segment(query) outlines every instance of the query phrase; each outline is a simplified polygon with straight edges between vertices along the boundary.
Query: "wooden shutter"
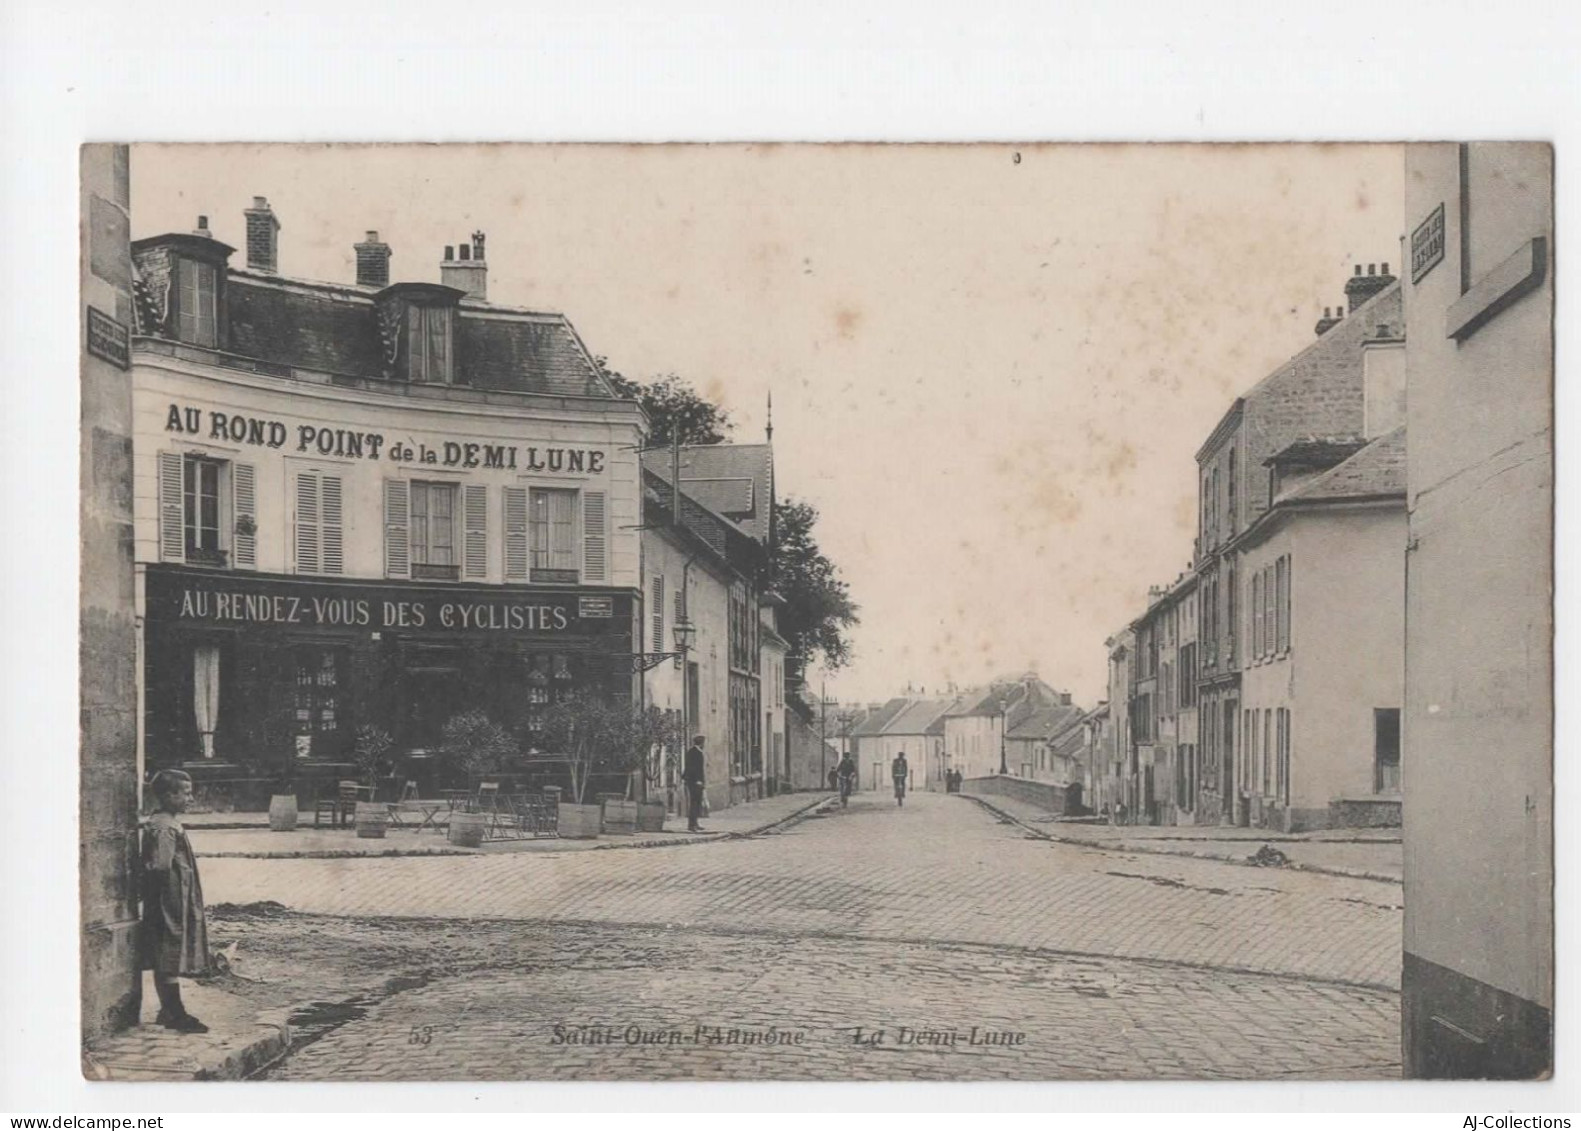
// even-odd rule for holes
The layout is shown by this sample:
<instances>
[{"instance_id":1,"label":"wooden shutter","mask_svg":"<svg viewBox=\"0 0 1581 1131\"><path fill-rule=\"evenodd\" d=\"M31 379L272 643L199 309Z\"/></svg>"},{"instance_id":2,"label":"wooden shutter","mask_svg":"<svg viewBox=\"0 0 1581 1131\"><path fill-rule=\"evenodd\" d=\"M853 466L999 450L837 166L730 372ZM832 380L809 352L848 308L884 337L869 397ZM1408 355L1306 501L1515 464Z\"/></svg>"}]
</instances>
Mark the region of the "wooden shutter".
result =
<instances>
[{"instance_id":1,"label":"wooden shutter","mask_svg":"<svg viewBox=\"0 0 1581 1131\"><path fill-rule=\"evenodd\" d=\"M256 569L256 479L254 465L234 462L231 466L233 494L233 550L232 563L236 568ZM243 527L250 528L251 533L243 532Z\"/></svg>"},{"instance_id":2,"label":"wooden shutter","mask_svg":"<svg viewBox=\"0 0 1581 1131\"><path fill-rule=\"evenodd\" d=\"M528 577L528 493L526 488L507 486L503 488L504 546L504 574L506 581L525 581Z\"/></svg>"},{"instance_id":3,"label":"wooden shutter","mask_svg":"<svg viewBox=\"0 0 1581 1131\"><path fill-rule=\"evenodd\" d=\"M463 485L462 492L464 532L463 555L464 577L483 580L487 575L487 487L480 485Z\"/></svg>"},{"instance_id":4,"label":"wooden shutter","mask_svg":"<svg viewBox=\"0 0 1581 1131\"><path fill-rule=\"evenodd\" d=\"M178 452L160 452L158 458L158 495L160 558L164 561L181 562L185 560L184 506L183 493L184 457Z\"/></svg>"},{"instance_id":5,"label":"wooden shutter","mask_svg":"<svg viewBox=\"0 0 1581 1131\"><path fill-rule=\"evenodd\" d=\"M602 491L587 491L583 493L584 582L602 582L607 578L606 493Z\"/></svg>"},{"instance_id":6,"label":"wooden shutter","mask_svg":"<svg viewBox=\"0 0 1581 1131\"><path fill-rule=\"evenodd\" d=\"M405 480L387 479L384 484L385 558L386 576L392 578L405 578L410 576L409 524L409 485Z\"/></svg>"},{"instance_id":7,"label":"wooden shutter","mask_svg":"<svg viewBox=\"0 0 1581 1131\"><path fill-rule=\"evenodd\" d=\"M296 514L294 527L295 567L297 573L319 573L321 568L320 508L319 501L319 475L315 472L297 472L295 488Z\"/></svg>"},{"instance_id":8,"label":"wooden shutter","mask_svg":"<svg viewBox=\"0 0 1581 1131\"><path fill-rule=\"evenodd\" d=\"M664 639L665 610L664 605L664 577L660 575L652 579L652 651L657 652L665 652Z\"/></svg>"},{"instance_id":9,"label":"wooden shutter","mask_svg":"<svg viewBox=\"0 0 1581 1131\"><path fill-rule=\"evenodd\" d=\"M340 574L344 573L343 534L342 480L339 476L320 474L320 504L321 569L324 574Z\"/></svg>"}]
</instances>

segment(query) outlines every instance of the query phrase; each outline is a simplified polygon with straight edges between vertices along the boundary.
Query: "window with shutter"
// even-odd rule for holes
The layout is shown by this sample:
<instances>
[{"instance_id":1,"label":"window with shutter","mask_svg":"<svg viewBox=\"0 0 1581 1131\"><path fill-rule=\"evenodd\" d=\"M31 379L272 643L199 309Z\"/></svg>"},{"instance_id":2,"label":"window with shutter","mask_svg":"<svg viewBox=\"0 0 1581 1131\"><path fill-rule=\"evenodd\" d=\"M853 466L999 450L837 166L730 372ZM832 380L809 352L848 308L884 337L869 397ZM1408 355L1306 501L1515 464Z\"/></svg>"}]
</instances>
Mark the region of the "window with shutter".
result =
<instances>
[{"instance_id":1,"label":"window with shutter","mask_svg":"<svg viewBox=\"0 0 1581 1131\"><path fill-rule=\"evenodd\" d=\"M1290 592L1289 587L1289 567L1290 559L1287 554L1277 560L1277 593L1276 606L1278 613L1276 640L1276 649L1281 653L1285 652L1289 645Z\"/></svg>"},{"instance_id":2,"label":"window with shutter","mask_svg":"<svg viewBox=\"0 0 1581 1131\"><path fill-rule=\"evenodd\" d=\"M665 652L664 626L665 622L664 593L664 577L660 575L653 578L651 603L652 611L652 651L657 652Z\"/></svg>"},{"instance_id":3,"label":"window with shutter","mask_svg":"<svg viewBox=\"0 0 1581 1131\"><path fill-rule=\"evenodd\" d=\"M385 564L386 576L392 578L405 578L410 576L409 518L409 495L407 481L391 479L384 482Z\"/></svg>"},{"instance_id":4,"label":"window with shutter","mask_svg":"<svg viewBox=\"0 0 1581 1131\"><path fill-rule=\"evenodd\" d=\"M225 566L227 561L222 513L222 486L226 465L223 461L195 455L183 456L182 510L184 555L186 562L214 566Z\"/></svg>"},{"instance_id":5,"label":"window with shutter","mask_svg":"<svg viewBox=\"0 0 1581 1131\"><path fill-rule=\"evenodd\" d=\"M234 462L232 470L234 526L233 545L233 565L240 568L256 569L256 548L257 538L256 515L256 479L254 465Z\"/></svg>"},{"instance_id":6,"label":"window with shutter","mask_svg":"<svg viewBox=\"0 0 1581 1131\"><path fill-rule=\"evenodd\" d=\"M507 581L524 581L528 579L528 508L526 488L507 486L503 489L504 535L504 576Z\"/></svg>"},{"instance_id":7,"label":"window with shutter","mask_svg":"<svg viewBox=\"0 0 1581 1131\"><path fill-rule=\"evenodd\" d=\"M584 569L584 580L588 582L604 582L607 576L606 492L601 491L586 491L583 495Z\"/></svg>"},{"instance_id":8,"label":"window with shutter","mask_svg":"<svg viewBox=\"0 0 1581 1131\"><path fill-rule=\"evenodd\" d=\"M178 452L160 452L158 458L159 529L160 557L163 561L181 562L185 560L185 548L183 491L184 463L182 454Z\"/></svg>"},{"instance_id":9,"label":"window with shutter","mask_svg":"<svg viewBox=\"0 0 1581 1131\"><path fill-rule=\"evenodd\" d=\"M464 553L463 561L465 577L483 580L487 575L487 488L481 485L467 485L463 487Z\"/></svg>"},{"instance_id":10,"label":"window with shutter","mask_svg":"<svg viewBox=\"0 0 1581 1131\"><path fill-rule=\"evenodd\" d=\"M214 347L217 339L217 306L216 273L213 265L183 258L177 258L177 322L178 338L182 341L201 346Z\"/></svg>"},{"instance_id":11,"label":"window with shutter","mask_svg":"<svg viewBox=\"0 0 1581 1131\"><path fill-rule=\"evenodd\" d=\"M297 573L318 573L321 569L321 559L319 476L318 472L298 472L296 476L295 562Z\"/></svg>"},{"instance_id":12,"label":"window with shutter","mask_svg":"<svg viewBox=\"0 0 1581 1131\"><path fill-rule=\"evenodd\" d=\"M531 577L533 581L574 583L579 580L575 534L575 510L578 494L574 490L535 488L530 493L529 531Z\"/></svg>"},{"instance_id":13,"label":"window with shutter","mask_svg":"<svg viewBox=\"0 0 1581 1131\"><path fill-rule=\"evenodd\" d=\"M1248 650L1248 659L1261 659L1262 649L1264 611L1263 600L1263 576L1260 571L1252 575L1251 614L1252 627L1251 646Z\"/></svg>"}]
</instances>

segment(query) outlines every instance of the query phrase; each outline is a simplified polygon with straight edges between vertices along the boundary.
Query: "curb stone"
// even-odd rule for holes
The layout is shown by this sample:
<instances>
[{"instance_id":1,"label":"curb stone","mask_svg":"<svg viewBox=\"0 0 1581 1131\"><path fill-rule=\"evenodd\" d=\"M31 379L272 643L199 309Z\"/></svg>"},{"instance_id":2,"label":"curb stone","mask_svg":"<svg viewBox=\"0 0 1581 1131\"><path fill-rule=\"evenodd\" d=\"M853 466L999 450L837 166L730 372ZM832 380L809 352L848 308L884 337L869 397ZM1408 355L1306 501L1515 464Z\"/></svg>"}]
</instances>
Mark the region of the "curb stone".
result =
<instances>
[{"instance_id":1,"label":"curb stone","mask_svg":"<svg viewBox=\"0 0 1581 1131\"><path fill-rule=\"evenodd\" d=\"M1139 845L1132 840L1107 844L1081 838L1059 836L1037 828L978 795L959 794L1011 823L1037 839L1103 851L1122 853L1173 856L1212 861L1245 867L1262 868L1267 867L1254 863L1250 858ZM1402 878L1358 869L1346 869L1292 862L1279 866L1284 870L1304 872L1404 886Z\"/></svg>"}]
</instances>

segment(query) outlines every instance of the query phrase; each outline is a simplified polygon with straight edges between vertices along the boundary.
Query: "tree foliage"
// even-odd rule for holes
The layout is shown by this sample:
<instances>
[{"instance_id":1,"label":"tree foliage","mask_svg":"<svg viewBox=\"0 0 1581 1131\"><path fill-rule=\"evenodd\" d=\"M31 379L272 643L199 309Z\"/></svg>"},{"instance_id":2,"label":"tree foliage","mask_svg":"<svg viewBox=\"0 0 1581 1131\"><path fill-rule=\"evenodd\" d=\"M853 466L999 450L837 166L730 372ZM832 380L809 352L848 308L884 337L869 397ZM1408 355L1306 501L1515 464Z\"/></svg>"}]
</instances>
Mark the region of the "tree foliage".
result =
<instances>
[{"instance_id":1,"label":"tree foliage","mask_svg":"<svg viewBox=\"0 0 1581 1131\"><path fill-rule=\"evenodd\" d=\"M651 428L648 444L651 448L669 446L678 431L681 445L710 445L726 442L733 426L728 411L704 398L688 381L673 373L660 375L646 382L630 379L610 368L605 358L599 357L594 360L601 373L610 383L618 395L638 402L648 415Z\"/></svg>"},{"instance_id":2,"label":"tree foliage","mask_svg":"<svg viewBox=\"0 0 1581 1131\"><path fill-rule=\"evenodd\" d=\"M859 622L858 609L838 569L819 548L814 532L819 513L811 504L788 497L776 511L777 541L774 566L774 587L786 601L779 615L779 629L791 646L789 659L797 675L816 657L829 669L840 669L850 658L850 646L845 631Z\"/></svg>"},{"instance_id":3,"label":"tree foliage","mask_svg":"<svg viewBox=\"0 0 1581 1131\"><path fill-rule=\"evenodd\" d=\"M588 783L593 774L630 774L638 769L647 772L655 747L673 742L679 726L655 708L636 710L631 705L612 700L585 687L547 708L542 719L542 743L567 760L575 802L583 804Z\"/></svg>"}]
</instances>

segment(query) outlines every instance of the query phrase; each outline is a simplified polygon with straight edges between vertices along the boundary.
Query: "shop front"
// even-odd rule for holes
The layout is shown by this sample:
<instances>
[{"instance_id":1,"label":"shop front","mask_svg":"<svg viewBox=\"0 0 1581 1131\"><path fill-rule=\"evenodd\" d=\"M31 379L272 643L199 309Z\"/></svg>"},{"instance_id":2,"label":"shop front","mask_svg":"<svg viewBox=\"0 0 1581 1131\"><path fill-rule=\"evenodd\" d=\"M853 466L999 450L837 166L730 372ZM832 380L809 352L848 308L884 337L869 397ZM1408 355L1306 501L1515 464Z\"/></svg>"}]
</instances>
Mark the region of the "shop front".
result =
<instances>
[{"instance_id":1,"label":"shop front","mask_svg":"<svg viewBox=\"0 0 1581 1131\"><path fill-rule=\"evenodd\" d=\"M545 588L356 582L251 575L183 566L149 565L144 576L145 687L144 740L147 771L176 766L192 771L200 792L217 805L253 807L270 793L292 788L305 804L327 782L353 776L357 727L375 725L393 738L387 789L415 780L423 791L465 784L441 756L443 727L450 718L478 710L507 729L520 745L522 773L537 765L540 778L553 774L552 754L535 741L546 708L583 687L618 701L632 696L633 594L609 587Z\"/></svg>"}]
</instances>

